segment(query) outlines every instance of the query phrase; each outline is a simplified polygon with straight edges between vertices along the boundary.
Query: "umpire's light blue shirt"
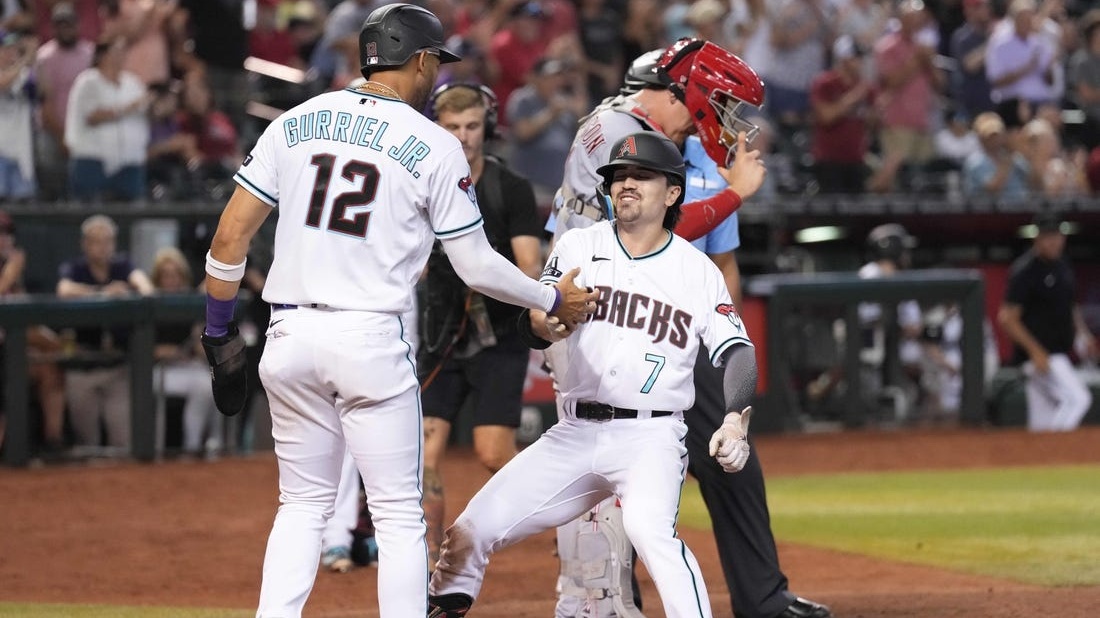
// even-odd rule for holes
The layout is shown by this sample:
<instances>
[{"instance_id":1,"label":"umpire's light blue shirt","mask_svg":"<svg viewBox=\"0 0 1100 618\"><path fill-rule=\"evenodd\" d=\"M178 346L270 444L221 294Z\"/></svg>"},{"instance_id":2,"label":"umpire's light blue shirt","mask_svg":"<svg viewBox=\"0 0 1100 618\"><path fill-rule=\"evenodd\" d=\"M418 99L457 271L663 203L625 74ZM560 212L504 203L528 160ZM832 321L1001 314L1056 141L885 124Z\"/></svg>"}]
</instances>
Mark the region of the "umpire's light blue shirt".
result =
<instances>
[{"instance_id":1,"label":"umpire's light blue shirt","mask_svg":"<svg viewBox=\"0 0 1100 618\"><path fill-rule=\"evenodd\" d=\"M685 203L708 198L728 187L728 183L718 172L717 165L706 153L698 137L690 136L684 145L684 156L686 167L686 178ZM719 254L735 250L740 245L738 219L736 211L702 238L692 241L695 247L707 254Z\"/></svg>"}]
</instances>

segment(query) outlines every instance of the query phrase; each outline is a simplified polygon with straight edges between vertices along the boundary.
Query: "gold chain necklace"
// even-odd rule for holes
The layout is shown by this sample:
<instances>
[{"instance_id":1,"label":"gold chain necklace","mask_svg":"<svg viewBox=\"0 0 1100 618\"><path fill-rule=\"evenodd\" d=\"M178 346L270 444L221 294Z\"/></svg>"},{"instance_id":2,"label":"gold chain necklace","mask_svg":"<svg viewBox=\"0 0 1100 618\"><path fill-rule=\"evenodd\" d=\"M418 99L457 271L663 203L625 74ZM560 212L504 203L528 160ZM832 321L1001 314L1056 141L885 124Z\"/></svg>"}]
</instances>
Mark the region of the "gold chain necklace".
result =
<instances>
[{"instance_id":1,"label":"gold chain necklace","mask_svg":"<svg viewBox=\"0 0 1100 618\"><path fill-rule=\"evenodd\" d=\"M403 101L405 100L400 96L398 92L388 85L374 81L368 81L358 87L359 89L365 92L370 92Z\"/></svg>"}]
</instances>

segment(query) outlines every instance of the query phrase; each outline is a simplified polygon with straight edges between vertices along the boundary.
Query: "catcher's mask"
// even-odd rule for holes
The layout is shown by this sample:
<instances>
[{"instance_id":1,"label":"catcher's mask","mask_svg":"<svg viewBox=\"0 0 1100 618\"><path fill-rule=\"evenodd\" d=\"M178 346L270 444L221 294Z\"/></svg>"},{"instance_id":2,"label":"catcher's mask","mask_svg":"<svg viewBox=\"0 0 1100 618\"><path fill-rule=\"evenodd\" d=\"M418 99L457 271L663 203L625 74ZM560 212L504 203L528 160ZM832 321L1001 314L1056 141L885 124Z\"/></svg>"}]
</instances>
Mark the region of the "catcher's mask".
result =
<instances>
[{"instance_id":1,"label":"catcher's mask","mask_svg":"<svg viewBox=\"0 0 1100 618\"><path fill-rule=\"evenodd\" d=\"M727 167L732 163L738 133L745 132L749 143L759 134L759 127L741 116L750 108L759 109L764 101L764 84L754 70L738 57L713 43L691 38L683 38L667 48L657 64L656 72L669 83L668 89L689 109L699 137L708 155L720 166Z\"/></svg>"}]
</instances>

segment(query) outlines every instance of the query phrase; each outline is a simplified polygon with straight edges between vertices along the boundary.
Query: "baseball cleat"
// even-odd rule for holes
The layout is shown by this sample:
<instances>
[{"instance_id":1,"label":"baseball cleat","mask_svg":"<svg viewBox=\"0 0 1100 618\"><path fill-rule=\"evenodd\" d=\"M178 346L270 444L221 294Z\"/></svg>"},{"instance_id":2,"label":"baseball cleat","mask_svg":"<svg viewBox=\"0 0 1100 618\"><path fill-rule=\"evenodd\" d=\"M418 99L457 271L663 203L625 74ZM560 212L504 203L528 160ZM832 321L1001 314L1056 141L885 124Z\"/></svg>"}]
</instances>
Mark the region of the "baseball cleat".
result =
<instances>
[{"instance_id":1,"label":"baseball cleat","mask_svg":"<svg viewBox=\"0 0 1100 618\"><path fill-rule=\"evenodd\" d=\"M350 549L343 546L329 548L324 553L321 560L322 566L333 572L343 573L347 573L354 567L354 563L351 558Z\"/></svg>"},{"instance_id":2,"label":"baseball cleat","mask_svg":"<svg viewBox=\"0 0 1100 618\"><path fill-rule=\"evenodd\" d=\"M833 618L833 615L827 606L797 596L794 601L781 613L775 618Z\"/></svg>"},{"instance_id":3,"label":"baseball cleat","mask_svg":"<svg viewBox=\"0 0 1100 618\"><path fill-rule=\"evenodd\" d=\"M473 600L469 595L458 593L453 593L435 596L429 596L429 602L427 618L461 618L465 616L472 605Z\"/></svg>"}]
</instances>

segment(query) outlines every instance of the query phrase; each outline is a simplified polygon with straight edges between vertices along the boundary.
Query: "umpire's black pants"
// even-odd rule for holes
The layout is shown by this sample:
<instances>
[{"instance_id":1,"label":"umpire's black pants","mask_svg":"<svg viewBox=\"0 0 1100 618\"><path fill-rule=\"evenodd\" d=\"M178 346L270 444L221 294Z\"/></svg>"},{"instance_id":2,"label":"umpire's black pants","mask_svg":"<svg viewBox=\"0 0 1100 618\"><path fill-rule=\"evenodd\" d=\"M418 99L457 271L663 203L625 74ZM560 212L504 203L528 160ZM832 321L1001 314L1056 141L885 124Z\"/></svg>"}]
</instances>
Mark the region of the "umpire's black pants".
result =
<instances>
[{"instance_id":1,"label":"umpire's black pants","mask_svg":"<svg viewBox=\"0 0 1100 618\"><path fill-rule=\"evenodd\" d=\"M725 407L722 383L723 370L714 368L710 363L706 349L701 347L695 368L696 401L693 408L684 414L688 430L686 445L689 453L689 471L699 482L701 493L711 517L719 556L737 618L773 618L787 608L795 598L788 590L788 580L780 569L775 542L771 530L762 469L754 445L745 467L737 473L726 473L709 453L709 440L725 418Z\"/></svg>"}]
</instances>

